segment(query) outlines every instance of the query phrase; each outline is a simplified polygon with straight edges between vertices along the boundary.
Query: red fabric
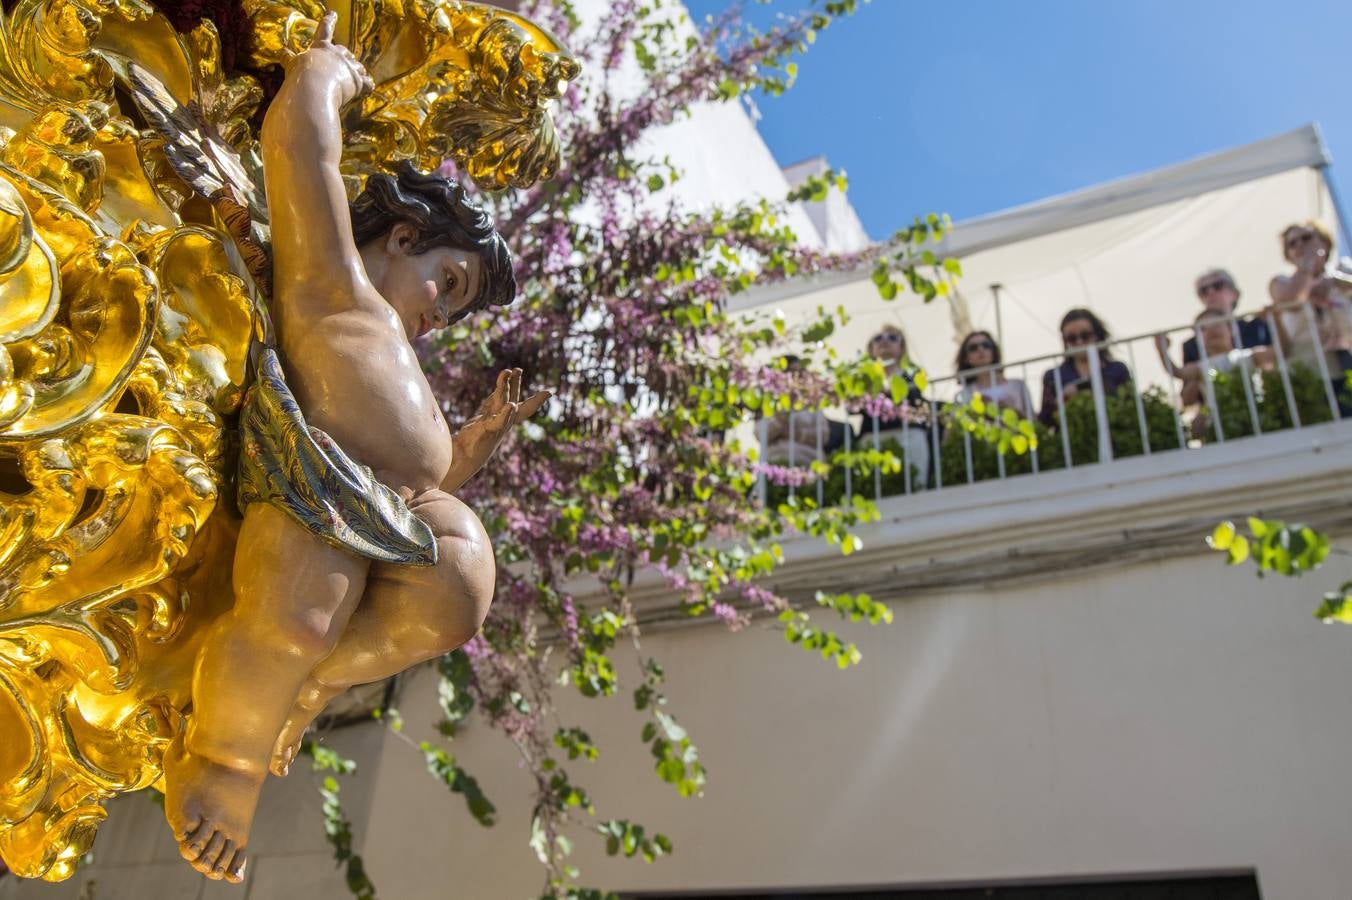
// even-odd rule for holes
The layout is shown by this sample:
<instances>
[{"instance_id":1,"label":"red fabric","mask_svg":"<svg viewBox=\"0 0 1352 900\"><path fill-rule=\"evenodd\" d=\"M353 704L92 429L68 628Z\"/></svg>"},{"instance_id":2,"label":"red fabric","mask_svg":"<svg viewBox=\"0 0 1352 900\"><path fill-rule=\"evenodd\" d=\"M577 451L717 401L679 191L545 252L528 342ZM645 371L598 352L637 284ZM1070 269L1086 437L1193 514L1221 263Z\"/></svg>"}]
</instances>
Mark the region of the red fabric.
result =
<instances>
[{"instance_id":1,"label":"red fabric","mask_svg":"<svg viewBox=\"0 0 1352 900\"><path fill-rule=\"evenodd\" d=\"M153 0L154 4L174 25L179 32L190 31L205 18L211 19L220 35L223 67L228 71L236 69L236 62L241 51L240 45L245 26L246 18L239 0L165 0Z\"/></svg>"},{"instance_id":2,"label":"red fabric","mask_svg":"<svg viewBox=\"0 0 1352 900\"><path fill-rule=\"evenodd\" d=\"M243 39L247 25L247 19L240 0L152 0L153 4L168 18L179 32L189 32L205 18L210 18L220 36L222 65L227 73L247 73L258 80L262 88L264 98L255 120L255 127L261 126L262 114L280 86L284 74L276 66L265 70L255 70L245 64L243 58Z\"/></svg>"}]
</instances>

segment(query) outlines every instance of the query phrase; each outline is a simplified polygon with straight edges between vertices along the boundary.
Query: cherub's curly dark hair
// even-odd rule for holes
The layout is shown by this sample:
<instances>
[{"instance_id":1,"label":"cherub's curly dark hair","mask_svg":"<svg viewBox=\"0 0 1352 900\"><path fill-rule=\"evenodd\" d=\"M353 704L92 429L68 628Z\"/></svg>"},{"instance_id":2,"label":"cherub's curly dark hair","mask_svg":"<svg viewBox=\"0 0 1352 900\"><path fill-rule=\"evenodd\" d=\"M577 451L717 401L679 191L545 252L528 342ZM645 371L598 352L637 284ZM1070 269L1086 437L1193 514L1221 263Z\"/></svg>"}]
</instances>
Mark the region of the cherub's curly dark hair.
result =
<instances>
[{"instance_id":1,"label":"cherub's curly dark hair","mask_svg":"<svg viewBox=\"0 0 1352 900\"><path fill-rule=\"evenodd\" d=\"M403 162L395 175L377 174L369 176L363 191L350 206L353 235L358 247L386 234L398 223L407 223L417 228L418 234L411 249L413 253L422 253L435 247L446 246L477 254L483 265L478 296L453 321L491 305L504 306L513 302L516 291L512 254L487 213L470 201L464 188L456 180L440 175L423 173Z\"/></svg>"}]
</instances>

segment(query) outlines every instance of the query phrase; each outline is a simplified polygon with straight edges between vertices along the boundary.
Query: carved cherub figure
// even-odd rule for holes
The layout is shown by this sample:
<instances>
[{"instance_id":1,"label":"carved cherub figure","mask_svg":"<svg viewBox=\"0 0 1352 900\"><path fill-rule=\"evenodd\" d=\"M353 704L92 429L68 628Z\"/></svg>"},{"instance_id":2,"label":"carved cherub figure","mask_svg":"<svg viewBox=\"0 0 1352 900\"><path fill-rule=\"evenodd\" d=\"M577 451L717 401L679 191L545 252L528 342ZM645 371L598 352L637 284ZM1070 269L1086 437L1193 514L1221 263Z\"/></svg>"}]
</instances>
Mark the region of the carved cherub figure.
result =
<instances>
[{"instance_id":1,"label":"carved cherub figure","mask_svg":"<svg viewBox=\"0 0 1352 900\"><path fill-rule=\"evenodd\" d=\"M475 514L451 494L488 460L505 434L544 405L547 391L521 400L521 370L502 372L495 391L464 428L452 437L409 341L491 304L509 304L515 293L510 254L488 218L454 181L413 171L371 177L362 196L349 208L338 168L341 149L340 108L370 88L370 78L352 54L332 41L335 16L327 15L310 49L290 59L285 80L268 112L261 135L274 250L273 340L254 349L255 381L242 412L239 499L244 514L233 570L235 605L206 638L193 675L193 717L165 755L166 814L185 859L211 878L241 881L251 821L267 771L285 775L306 728L330 699L352 685L379 680L461 645L479 630L493 595L496 569L488 537Z\"/></svg>"}]
</instances>

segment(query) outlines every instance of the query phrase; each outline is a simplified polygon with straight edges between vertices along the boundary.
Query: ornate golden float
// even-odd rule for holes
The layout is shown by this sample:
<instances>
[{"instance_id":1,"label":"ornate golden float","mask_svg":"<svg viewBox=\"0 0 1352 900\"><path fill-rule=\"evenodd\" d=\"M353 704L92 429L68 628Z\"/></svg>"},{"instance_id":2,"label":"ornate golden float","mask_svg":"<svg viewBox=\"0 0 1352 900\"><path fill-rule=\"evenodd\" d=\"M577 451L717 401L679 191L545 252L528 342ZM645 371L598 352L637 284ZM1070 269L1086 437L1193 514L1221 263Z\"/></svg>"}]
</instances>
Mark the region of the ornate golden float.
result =
<instances>
[{"instance_id":1,"label":"ornate golden float","mask_svg":"<svg viewBox=\"0 0 1352 900\"><path fill-rule=\"evenodd\" d=\"M218 34L210 21L183 35L143 0L19 0L0 22L0 782L0 855L19 876L64 880L90 846L112 795L158 784L162 750L189 714L190 671L204 627L232 603L230 574L238 517L233 505L234 421L245 385L247 354L267 292L268 226L254 124L264 94L255 76L224 71ZM524 187L555 172L560 150L547 107L579 67L552 36L519 15L456 0L244 0L247 65L260 72L307 46L326 8L339 12L338 36L368 68L378 87L348 114L343 172L354 192L368 174L407 159L427 169L451 157L483 187Z\"/></svg>"}]
</instances>

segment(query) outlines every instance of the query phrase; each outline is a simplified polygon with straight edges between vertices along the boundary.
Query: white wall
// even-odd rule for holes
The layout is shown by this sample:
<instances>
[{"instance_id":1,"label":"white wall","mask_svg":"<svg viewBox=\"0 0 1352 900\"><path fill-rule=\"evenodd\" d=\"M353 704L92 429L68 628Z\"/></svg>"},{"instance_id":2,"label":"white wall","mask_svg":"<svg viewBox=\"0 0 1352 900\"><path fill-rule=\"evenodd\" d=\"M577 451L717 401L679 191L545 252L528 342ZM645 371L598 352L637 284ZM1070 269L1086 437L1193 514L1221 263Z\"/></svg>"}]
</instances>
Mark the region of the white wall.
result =
<instances>
[{"instance_id":1,"label":"white wall","mask_svg":"<svg viewBox=\"0 0 1352 900\"><path fill-rule=\"evenodd\" d=\"M674 889L865 884L1256 867L1266 898L1332 898L1352 895L1352 868L1341 839L1352 818L1352 786L1341 764L1352 730L1341 689L1352 677L1352 631L1318 624L1308 613L1319 592L1339 581L1335 571L1297 584L1260 582L1247 571L1225 571L1215 558L1191 557L1010 590L969 590L898 603L892 627L863 633L864 667L841 674L763 630L736 636L708 627L653 636L647 645L672 671L671 707L696 738L712 775L706 798L684 801L655 779L624 699L575 711L606 749L604 767L570 766L607 815L635 817L672 835L677 854L653 866L604 860L582 837L579 861L590 882L613 887ZM378 884L394 898L433 898L449 883L464 897L527 898L540 877L527 846L522 777L505 742L480 732L464 739L459 754L504 810L503 823L485 832L429 785L416 760L394 747L382 772L364 847ZM432 705L431 683L424 677L403 703L407 711Z\"/></svg>"},{"instance_id":2,"label":"white wall","mask_svg":"<svg viewBox=\"0 0 1352 900\"><path fill-rule=\"evenodd\" d=\"M737 101L724 103L702 102L691 105L689 115L645 133L631 155L638 160L669 158L683 177L652 197L660 209L675 199L684 210L698 211L717 206L725 208L761 198L782 204L791 186L744 105ZM857 247L859 235L843 234L828 236L820 232L802 204L790 204L785 211L785 220L804 245L834 250L860 249L867 241L867 235ZM620 65L606 73L585 68L579 81L595 83L608 79L612 96L629 103L647 90L647 83L633 55L626 53ZM598 23L612 4L607 0L576 0L575 7L583 23ZM656 5L674 20L686 14L684 4L674 0ZM681 42L696 29L688 18L676 27L674 42ZM840 197L834 202L847 208L850 216L855 214L845 198ZM843 208L837 211L837 218L847 215Z\"/></svg>"}]
</instances>

